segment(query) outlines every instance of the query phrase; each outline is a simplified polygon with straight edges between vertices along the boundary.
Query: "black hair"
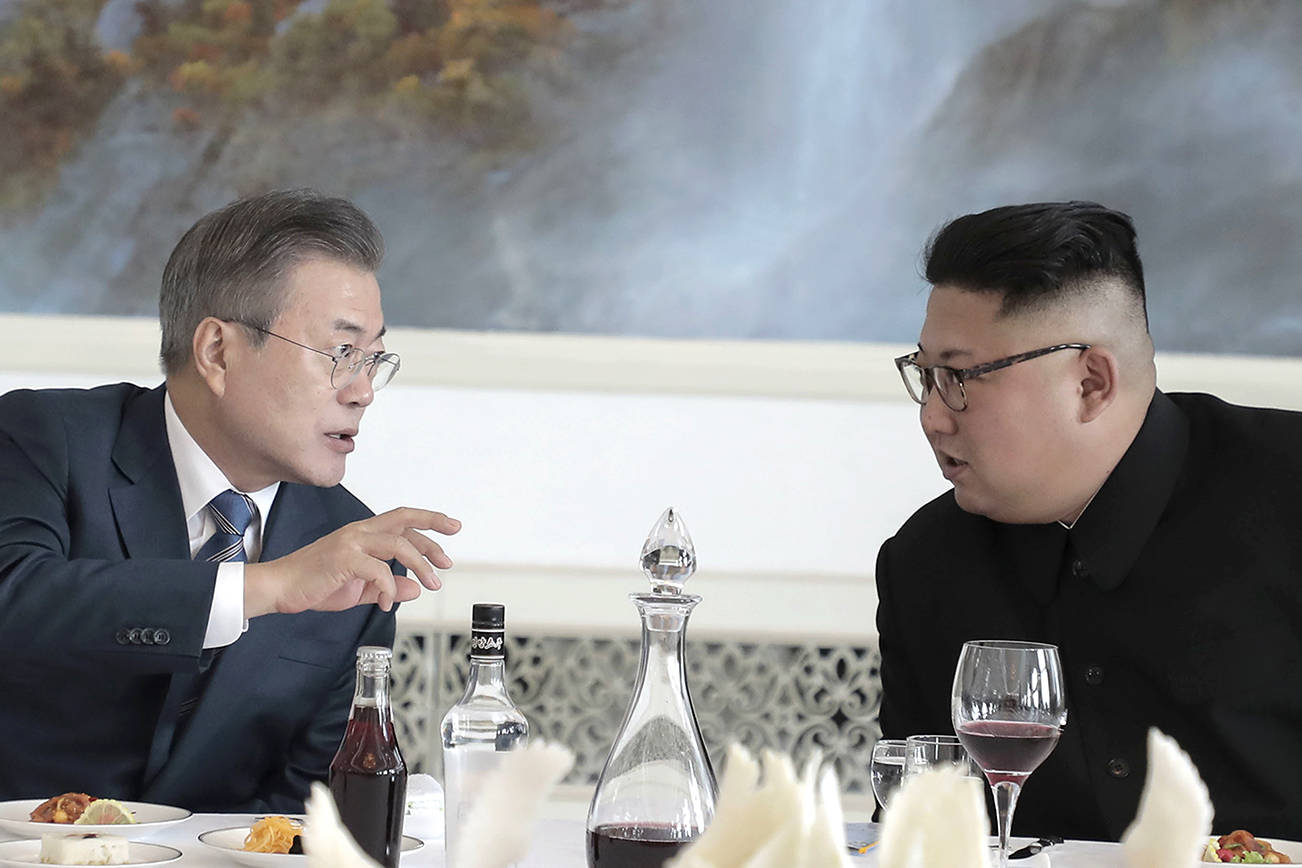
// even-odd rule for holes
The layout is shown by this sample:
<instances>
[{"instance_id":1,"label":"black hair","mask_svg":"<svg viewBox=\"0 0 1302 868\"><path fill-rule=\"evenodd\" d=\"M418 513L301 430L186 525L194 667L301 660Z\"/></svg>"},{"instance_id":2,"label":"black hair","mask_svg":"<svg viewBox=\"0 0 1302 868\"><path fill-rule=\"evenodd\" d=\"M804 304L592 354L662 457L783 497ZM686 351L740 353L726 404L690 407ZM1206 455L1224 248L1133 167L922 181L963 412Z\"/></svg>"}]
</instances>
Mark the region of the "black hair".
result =
<instances>
[{"instance_id":1,"label":"black hair","mask_svg":"<svg viewBox=\"0 0 1302 868\"><path fill-rule=\"evenodd\" d=\"M1089 201L1016 204L958 217L940 228L928 242L924 255L926 280L934 286L944 285L968 291L1002 293L1001 316L1033 309L1096 286L1100 277L1120 283L1135 300L1147 326L1144 279L1133 223L1130 216Z\"/></svg>"}]
</instances>

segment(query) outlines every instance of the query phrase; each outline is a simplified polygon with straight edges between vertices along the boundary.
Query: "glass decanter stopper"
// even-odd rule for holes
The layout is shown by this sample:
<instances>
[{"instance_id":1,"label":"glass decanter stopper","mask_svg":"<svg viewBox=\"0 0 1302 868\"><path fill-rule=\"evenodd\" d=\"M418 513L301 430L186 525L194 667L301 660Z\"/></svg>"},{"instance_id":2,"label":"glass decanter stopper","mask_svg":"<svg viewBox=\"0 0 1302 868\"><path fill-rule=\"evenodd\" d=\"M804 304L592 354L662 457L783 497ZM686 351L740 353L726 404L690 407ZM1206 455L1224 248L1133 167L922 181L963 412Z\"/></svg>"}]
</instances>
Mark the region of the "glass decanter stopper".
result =
<instances>
[{"instance_id":1,"label":"glass decanter stopper","mask_svg":"<svg viewBox=\"0 0 1302 868\"><path fill-rule=\"evenodd\" d=\"M671 507L662 514L642 548L641 565L654 590L646 594L629 594L642 621L640 664L631 700L596 787L587 820L587 863L590 868L622 866L657 868L703 832L713 817L717 790L715 777L699 730L687 684L683 650L688 617L702 597L680 593L684 583L695 570L696 558L691 538L680 516Z\"/></svg>"}]
</instances>

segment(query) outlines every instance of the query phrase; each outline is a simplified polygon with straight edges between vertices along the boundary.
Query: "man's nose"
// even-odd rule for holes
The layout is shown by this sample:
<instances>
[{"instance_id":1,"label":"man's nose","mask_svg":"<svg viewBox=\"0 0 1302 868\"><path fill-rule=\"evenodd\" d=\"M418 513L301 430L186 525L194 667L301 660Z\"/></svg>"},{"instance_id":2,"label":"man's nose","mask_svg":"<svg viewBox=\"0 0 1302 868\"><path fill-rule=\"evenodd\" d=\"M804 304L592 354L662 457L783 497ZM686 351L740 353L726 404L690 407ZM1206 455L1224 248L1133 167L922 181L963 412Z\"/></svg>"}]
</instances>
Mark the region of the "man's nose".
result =
<instances>
[{"instance_id":1,"label":"man's nose","mask_svg":"<svg viewBox=\"0 0 1302 868\"><path fill-rule=\"evenodd\" d=\"M920 407L920 420L924 433L953 433L956 426L955 412L946 405L937 390L933 388L928 395L926 403Z\"/></svg>"},{"instance_id":2,"label":"man's nose","mask_svg":"<svg viewBox=\"0 0 1302 868\"><path fill-rule=\"evenodd\" d=\"M366 407L374 400L374 391L371 380L366 371L361 371L347 386L337 391L338 400L342 403Z\"/></svg>"}]
</instances>

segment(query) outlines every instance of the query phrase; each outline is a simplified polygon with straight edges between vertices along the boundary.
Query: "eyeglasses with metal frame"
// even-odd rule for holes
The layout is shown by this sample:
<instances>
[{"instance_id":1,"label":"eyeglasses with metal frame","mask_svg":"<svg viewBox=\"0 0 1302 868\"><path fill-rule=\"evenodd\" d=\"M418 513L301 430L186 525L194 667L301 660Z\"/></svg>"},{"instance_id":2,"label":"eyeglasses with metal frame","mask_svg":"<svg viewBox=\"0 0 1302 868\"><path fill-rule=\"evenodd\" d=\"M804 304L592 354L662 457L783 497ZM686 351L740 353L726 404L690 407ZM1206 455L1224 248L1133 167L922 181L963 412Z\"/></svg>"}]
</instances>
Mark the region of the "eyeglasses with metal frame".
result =
<instances>
[{"instance_id":1,"label":"eyeglasses with metal frame","mask_svg":"<svg viewBox=\"0 0 1302 868\"><path fill-rule=\"evenodd\" d=\"M1085 350L1090 349L1092 345L1079 343L1065 343L1028 351L967 368L960 369L942 365L922 366L917 363L918 351L896 358L894 362L900 373L910 397L918 404L925 405L932 390L936 389L947 407L956 412L963 412L968 405L965 383L980 376L1066 349Z\"/></svg>"},{"instance_id":2,"label":"eyeglasses with metal frame","mask_svg":"<svg viewBox=\"0 0 1302 868\"><path fill-rule=\"evenodd\" d=\"M340 345L328 350L319 349L299 342L256 325L240 323L246 327L310 351L330 358L333 363L330 379L332 387L339 391L349 386L364 369L371 383L371 391L379 391L393 379L400 367L400 356L395 353L380 351L368 353L363 349L349 344Z\"/></svg>"}]
</instances>

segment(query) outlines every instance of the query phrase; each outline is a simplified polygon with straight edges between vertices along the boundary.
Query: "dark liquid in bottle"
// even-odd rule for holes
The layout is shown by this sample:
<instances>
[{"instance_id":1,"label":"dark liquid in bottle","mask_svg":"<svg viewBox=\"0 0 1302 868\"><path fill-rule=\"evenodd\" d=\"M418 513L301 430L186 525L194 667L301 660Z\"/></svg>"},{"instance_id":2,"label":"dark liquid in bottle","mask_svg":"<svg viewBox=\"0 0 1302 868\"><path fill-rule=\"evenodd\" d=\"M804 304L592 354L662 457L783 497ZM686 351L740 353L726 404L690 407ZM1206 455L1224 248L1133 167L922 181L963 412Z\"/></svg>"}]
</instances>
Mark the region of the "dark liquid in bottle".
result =
<instances>
[{"instance_id":1,"label":"dark liquid in bottle","mask_svg":"<svg viewBox=\"0 0 1302 868\"><path fill-rule=\"evenodd\" d=\"M405 764L399 751L392 721L382 728L377 708L355 705L341 746L330 767L329 786L344 824L363 851L387 868L396 868L400 855L407 775Z\"/></svg>"},{"instance_id":2,"label":"dark liquid in bottle","mask_svg":"<svg viewBox=\"0 0 1302 868\"><path fill-rule=\"evenodd\" d=\"M591 868L658 868L689 844L690 840L675 839L670 829L655 827L610 825L587 831L587 865Z\"/></svg>"}]
</instances>

